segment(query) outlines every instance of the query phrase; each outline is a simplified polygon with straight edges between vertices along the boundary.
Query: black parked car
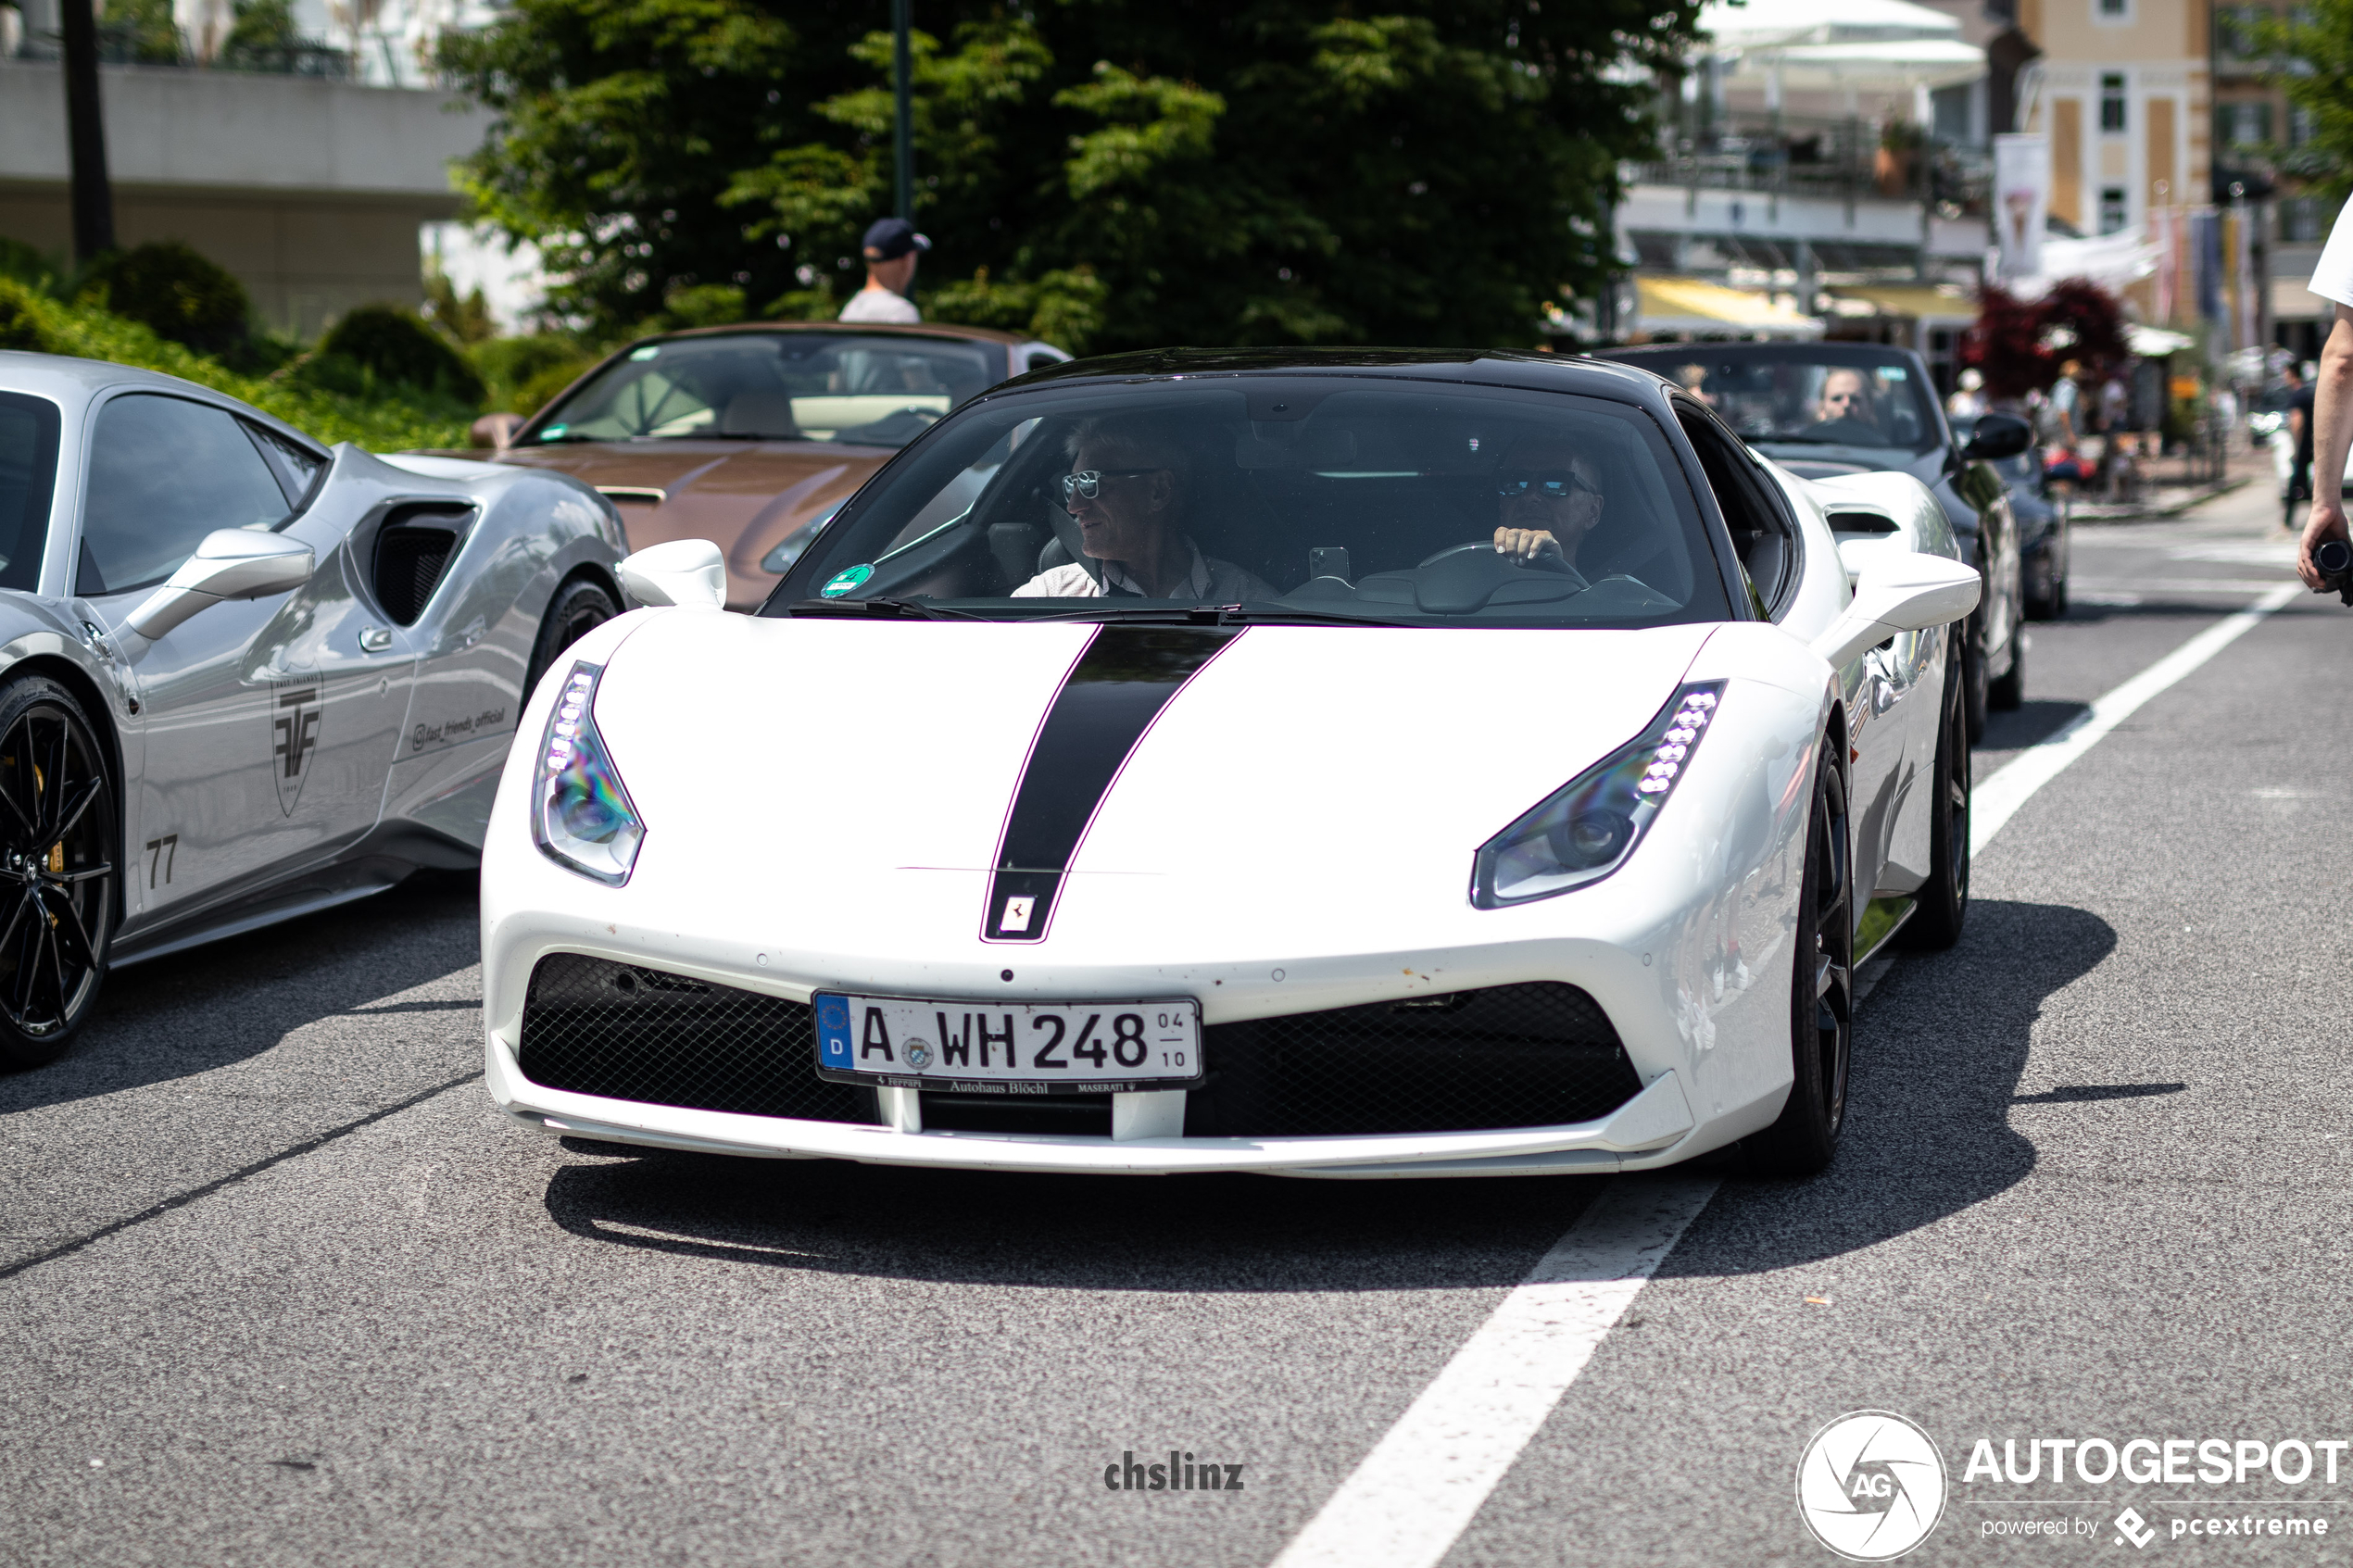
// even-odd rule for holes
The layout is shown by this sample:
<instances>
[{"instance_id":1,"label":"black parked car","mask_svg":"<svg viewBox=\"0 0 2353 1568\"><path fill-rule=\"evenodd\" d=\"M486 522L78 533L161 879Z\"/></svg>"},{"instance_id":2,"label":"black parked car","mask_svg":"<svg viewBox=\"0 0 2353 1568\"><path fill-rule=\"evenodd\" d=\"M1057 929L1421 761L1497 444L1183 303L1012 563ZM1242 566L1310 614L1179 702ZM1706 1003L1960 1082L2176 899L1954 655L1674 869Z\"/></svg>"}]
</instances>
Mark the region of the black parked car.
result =
<instances>
[{"instance_id":1,"label":"black parked car","mask_svg":"<svg viewBox=\"0 0 2353 1568\"><path fill-rule=\"evenodd\" d=\"M2011 415L1982 415L1966 442L1951 430L1921 358L1911 350L1849 343L1684 345L1607 349L1599 357L1634 364L1676 381L1709 404L1751 446L1793 473L1810 480L1880 470L1907 471L1930 486L1946 511L1969 561L1983 574L1986 586L1964 646L1964 683L1971 739L1982 736L1987 708L2015 708L2023 699L2025 618L2020 533L2005 480L1993 464L2025 453L2032 438L2030 425Z\"/></svg>"},{"instance_id":2,"label":"black parked car","mask_svg":"<svg viewBox=\"0 0 2353 1568\"><path fill-rule=\"evenodd\" d=\"M2030 620L2053 620L2064 614L2067 608L2070 554L2069 518L2060 502L2050 494L2040 449L2030 449L2015 456L1993 460L1993 467L2002 476L2019 531L2025 611ZM1973 438L1978 416L1955 416L1951 420L1956 438L1965 444Z\"/></svg>"}]
</instances>

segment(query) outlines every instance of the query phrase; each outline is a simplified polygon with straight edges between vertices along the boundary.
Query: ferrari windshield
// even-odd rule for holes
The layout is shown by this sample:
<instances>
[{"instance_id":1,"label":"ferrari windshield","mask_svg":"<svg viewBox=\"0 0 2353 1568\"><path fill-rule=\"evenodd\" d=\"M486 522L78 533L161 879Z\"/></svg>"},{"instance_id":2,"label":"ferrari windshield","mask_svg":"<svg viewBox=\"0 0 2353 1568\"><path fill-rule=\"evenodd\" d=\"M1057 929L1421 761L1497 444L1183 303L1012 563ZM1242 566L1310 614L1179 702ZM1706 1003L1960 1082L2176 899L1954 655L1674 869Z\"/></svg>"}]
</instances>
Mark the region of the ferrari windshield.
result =
<instances>
[{"instance_id":1,"label":"ferrari windshield","mask_svg":"<svg viewBox=\"0 0 2353 1568\"><path fill-rule=\"evenodd\" d=\"M638 346L614 361L535 419L521 444L681 438L811 441L896 448L912 440L953 407L1003 378L993 344L903 334L768 332L682 338Z\"/></svg>"},{"instance_id":2,"label":"ferrari windshield","mask_svg":"<svg viewBox=\"0 0 2353 1568\"><path fill-rule=\"evenodd\" d=\"M1613 352L1606 357L1640 365L1679 383L1711 406L1743 438L1759 445L1836 446L1920 454L1943 445L1945 437L1932 397L1915 359L1898 351L1860 345L1794 344L1765 345L1691 345L1676 348Z\"/></svg>"},{"instance_id":3,"label":"ferrari windshield","mask_svg":"<svg viewBox=\"0 0 2353 1568\"><path fill-rule=\"evenodd\" d=\"M958 414L854 497L779 586L766 614L887 613L1003 619L1149 617L1231 605L1235 619L1632 626L1730 617L1729 596L1683 471L1656 420L1632 405L1555 393L1376 376L1171 376L1140 383L1070 384L993 397Z\"/></svg>"}]
</instances>

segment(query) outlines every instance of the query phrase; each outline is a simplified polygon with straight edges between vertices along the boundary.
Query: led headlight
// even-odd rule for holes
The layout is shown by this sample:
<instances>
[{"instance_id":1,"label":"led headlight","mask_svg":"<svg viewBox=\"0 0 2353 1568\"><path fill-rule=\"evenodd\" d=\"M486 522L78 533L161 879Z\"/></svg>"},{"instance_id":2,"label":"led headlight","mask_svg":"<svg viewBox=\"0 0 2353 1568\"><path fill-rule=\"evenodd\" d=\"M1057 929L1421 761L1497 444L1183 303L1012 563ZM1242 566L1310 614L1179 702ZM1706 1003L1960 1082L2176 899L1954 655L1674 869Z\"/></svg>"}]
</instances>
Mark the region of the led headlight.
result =
<instances>
[{"instance_id":1,"label":"led headlight","mask_svg":"<svg viewBox=\"0 0 2353 1568\"><path fill-rule=\"evenodd\" d=\"M543 852L573 871L610 885L626 883L644 835L644 825L595 727L591 706L602 667L576 662L559 696L535 760L532 812L533 835Z\"/></svg>"},{"instance_id":2,"label":"led headlight","mask_svg":"<svg viewBox=\"0 0 2353 1568\"><path fill-rule=\"evenodd\" d=\"M1603 879L1626 860L1687 769L1718 709L1723 681L1687 684L1639 737L1556 792L1481 847L1475 862L1472 900L1477 908L1491 909L1552 897Z\"/></svg>"}]
</instances>

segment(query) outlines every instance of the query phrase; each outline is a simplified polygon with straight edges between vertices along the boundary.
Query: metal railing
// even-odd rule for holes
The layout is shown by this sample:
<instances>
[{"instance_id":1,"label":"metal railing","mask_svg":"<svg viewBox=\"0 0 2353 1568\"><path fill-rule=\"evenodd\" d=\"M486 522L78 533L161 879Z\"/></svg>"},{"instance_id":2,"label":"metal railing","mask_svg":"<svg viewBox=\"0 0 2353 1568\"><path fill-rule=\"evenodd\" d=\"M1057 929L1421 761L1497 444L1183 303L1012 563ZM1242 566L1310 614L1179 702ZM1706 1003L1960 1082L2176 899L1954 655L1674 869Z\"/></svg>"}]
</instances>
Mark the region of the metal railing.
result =
<instances>
[{"instance_id":1,"label":"metal railing","mask_svg":"<svg viewBox=\"0 0 2353 1568\"><path fill-rule=\"evenodd\" d=\"M1909 136L1890 137L1881 127L1858 117L1828 120L1733 114L1706 124L1670 126L1656 157L1632 164L1630 172L1641 182L1843 200L1890 199L1932 202L1947 217L1986 213L1991 161L1976 150Z\"/></svg>"}]
</instances>

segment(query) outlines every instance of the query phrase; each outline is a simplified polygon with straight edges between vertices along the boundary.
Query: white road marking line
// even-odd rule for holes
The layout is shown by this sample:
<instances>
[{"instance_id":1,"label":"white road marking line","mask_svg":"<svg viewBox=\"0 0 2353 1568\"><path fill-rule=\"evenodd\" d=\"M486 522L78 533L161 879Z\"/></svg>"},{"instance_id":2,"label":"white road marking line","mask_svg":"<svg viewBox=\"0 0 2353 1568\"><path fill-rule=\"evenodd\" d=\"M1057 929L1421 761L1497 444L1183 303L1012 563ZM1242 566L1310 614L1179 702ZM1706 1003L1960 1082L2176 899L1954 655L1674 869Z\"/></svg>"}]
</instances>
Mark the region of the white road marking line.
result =
<instances>
[{"instance_id":1,"label":"white road marking line","mask_svg":"<svg viewBox=\"0 0 2353 1568\"><path fill-rule=\"evenodd\" d=\"M1718 1189L1714 1179L1617 1177L1460 1349L1277 1560L1273 1568L1431 1568L1443 1558L1642 1288Z\"/></svg>"},{"instance_id":2,"label":"white road marking line","mask_svg":"<svg viewBox=\"0 0 2353 1568\"><path fill-rule=\"evenodd\" d=\"M1273 1563L1270 1568L1436 1568L1655 1272L1717 1191L1715 1179L1617 1177L1454 1356ZM2095 701L2088 711L1978 784L1972 805L1972 854L1981 851L2027 798L2152 698L2189 674L2303 590L2294 583L2279 586ZM1883 976L1893 958L1882 955L1858 975L1858 999Z\"/></svg>"},{"instance_id":3,"label":"white road marking line","mask_svg":"<svg viewBox=\"0 0 2353 1568\"><path fill-rule=\"evenodd\" d=\"M2014 813L2040 788L2099 742L2146 702L2189 675L2269 615L2306 592L2299 583L2276 586L2250 606L2199 633L2171 654L2098 698L2082 715L1977 784L1971 803L1971 853L1981 854Z\"/></svg>"}]
</instances>

